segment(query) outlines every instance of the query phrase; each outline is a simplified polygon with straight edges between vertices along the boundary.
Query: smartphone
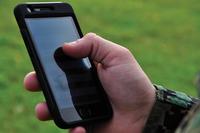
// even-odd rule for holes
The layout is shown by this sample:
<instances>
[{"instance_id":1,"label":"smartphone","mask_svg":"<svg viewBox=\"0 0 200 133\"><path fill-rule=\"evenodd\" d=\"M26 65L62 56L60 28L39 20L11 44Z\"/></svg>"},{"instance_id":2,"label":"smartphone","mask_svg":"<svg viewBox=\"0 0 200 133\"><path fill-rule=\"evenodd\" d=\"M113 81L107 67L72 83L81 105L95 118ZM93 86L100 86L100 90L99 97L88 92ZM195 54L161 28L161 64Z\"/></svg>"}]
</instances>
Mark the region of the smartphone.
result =
<instances>
[{"instance_id":1,"label":"smartphone","mask_svg":"<svg viewBox=\"0 0 200 133\"><path fill-rule=\"evenodd\" d=\"M92 61L88 57L80 59L75 59L64 54L61 47L64 42L71 42L83 37L83 35L80 29L77 19L71 6L66 3L28 3L17 5L14 10L14 13L24 41L41 86L50 112L57 126L61 128L70 128L79 125L85 125L108 119L112 117L112 108L105 92L98 78L96 69Z\"/></svg>"}]
</instances>

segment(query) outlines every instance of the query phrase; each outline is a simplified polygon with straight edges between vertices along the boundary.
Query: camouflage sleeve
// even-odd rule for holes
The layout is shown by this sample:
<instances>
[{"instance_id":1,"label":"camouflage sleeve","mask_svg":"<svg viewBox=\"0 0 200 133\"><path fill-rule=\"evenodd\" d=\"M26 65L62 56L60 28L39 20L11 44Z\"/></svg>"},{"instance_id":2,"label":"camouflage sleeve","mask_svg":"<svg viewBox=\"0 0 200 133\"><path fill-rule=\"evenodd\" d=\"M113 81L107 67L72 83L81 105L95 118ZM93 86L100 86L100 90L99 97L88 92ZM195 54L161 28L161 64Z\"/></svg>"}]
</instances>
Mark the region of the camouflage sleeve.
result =
<instances>
[{"instance_id":1,"label":"camouflage sleeve","mask_svg":"<svg viewBox=\"0 0 200 133\"><path fill-rule=\"evenodd\" d=\"M191 97L181 92L172 91L165 88L161 86L157 85L155 85L156 91L156 101L143 131L143 133L174 133L176 129L182 120L186 115L193 105L194 105L199 102L199 100Z\"/></svg>"},{"instance_id":2,"label":"camouflage sleeve","mask_svg":"<svg viewBox=\"0 0 200 133\"><path fill-rule=\"evenodd\" d=\"M176 133L200 133L200 104L198 104L192 108L188 113L187 115L183 120L176 130Z\"/></svg>"}]
</instances>

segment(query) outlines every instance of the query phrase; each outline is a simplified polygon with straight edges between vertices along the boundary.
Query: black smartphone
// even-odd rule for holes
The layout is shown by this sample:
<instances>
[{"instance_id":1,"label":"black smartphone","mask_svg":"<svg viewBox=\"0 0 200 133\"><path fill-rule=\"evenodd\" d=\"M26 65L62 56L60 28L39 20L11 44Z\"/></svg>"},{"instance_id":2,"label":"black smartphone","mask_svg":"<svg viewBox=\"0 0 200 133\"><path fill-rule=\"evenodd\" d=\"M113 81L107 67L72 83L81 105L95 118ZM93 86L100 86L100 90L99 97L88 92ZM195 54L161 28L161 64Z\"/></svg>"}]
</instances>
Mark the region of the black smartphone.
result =
<instances>
[{"instance_id":1,"label":"black smartphone","mask_svg":"<svg viewBox=\"0 0 200 133\"><path fill-rule=\"evenodd\" d=\"M61 128L70 128L79 125L84 125L111 118L112 116L112 109L105 92L98 78L96 69L93 63L88 57L80 59L76 59L66 56L63 52L61 47L64 42L71 42L77 40L83 36L73 10L69 4L65 3L28 3L17 5L14 10L14 13L27 49L41 86L50 112L57 126Z\"/></svg>"}]
</instances>

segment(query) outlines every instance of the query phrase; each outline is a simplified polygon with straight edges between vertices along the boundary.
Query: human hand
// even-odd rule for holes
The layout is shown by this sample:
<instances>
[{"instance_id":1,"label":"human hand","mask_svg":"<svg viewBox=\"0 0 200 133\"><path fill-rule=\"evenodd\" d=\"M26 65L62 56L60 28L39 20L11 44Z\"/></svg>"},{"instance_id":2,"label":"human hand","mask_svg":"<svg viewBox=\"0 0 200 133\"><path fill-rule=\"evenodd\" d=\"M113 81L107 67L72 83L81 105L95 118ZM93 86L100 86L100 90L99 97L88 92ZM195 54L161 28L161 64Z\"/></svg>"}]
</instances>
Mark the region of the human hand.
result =
<instances>
[{"instance_id":1,"label":"human hand","mask_svg":"<svg viewBox=\"0 0 200 133\"><path fill-rule=\"evenodd\" d=\"M93 133L133 133L131 132L138 133L142 132L142 130L148 117L155 100L155 90L152 84L149 79L143 71L129 50L121 46L104 39L92 33L89 33L83 37L83 38L71 43L67 43L63 45L63 49L64 53L70 56L77 58L89 57L95 62L97 69L98 75L102 85L106 92L111 103L113 110L113 118L110 120L99 124L93 125ZM26 89L32 91L39 91L40 86L37 80L36 74L33 72L28 74L25 78L24 83ZM52 118L45 103L39 103L36 107L36 113L37 117L41 120L48 120ZM82 127L78 127L69 131L72 133L86 133L85 129Z\"/></svg>"}]
</instances>

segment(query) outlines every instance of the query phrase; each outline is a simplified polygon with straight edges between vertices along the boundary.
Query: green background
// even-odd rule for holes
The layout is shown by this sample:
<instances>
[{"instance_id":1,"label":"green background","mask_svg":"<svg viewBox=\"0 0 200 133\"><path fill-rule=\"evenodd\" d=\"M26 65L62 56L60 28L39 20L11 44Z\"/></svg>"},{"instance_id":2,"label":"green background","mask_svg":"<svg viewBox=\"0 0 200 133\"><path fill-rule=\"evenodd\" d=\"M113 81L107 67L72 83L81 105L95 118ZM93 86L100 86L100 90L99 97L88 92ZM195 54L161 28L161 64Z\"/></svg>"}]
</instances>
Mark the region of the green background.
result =
<instances>
[{"instance_id":1,"label":"green background","mask_svg":"<svg viewBox=\"0 0 200 133\"><path fill-rule=\"evenodd\" d=\"M77 16L81 27L84 34L88 32L94 32L110 40L129 48L141 65L144 70L154 83L163 85L170 88L185 92L190 95L196 96L196 92L194 83L195 77L200 68L200 62L199 60L200 54L199 50L200 46L200 0L112 0L101 0L97 1L93 0L70 0L65 2L71 3ZM23 78L26 73L33 70L30 60L27 53L17 25L13 15L13 9L15 5L25 1L21 0L0 0L0 107L0 133L44 133L48 132L53 133L63 133L67 131L61 130L56 127L53 122L39 122L34 116L34 107L37 102L44 100L41 93L29 93L23 89Z\"/></svg>"}]
</instances>

